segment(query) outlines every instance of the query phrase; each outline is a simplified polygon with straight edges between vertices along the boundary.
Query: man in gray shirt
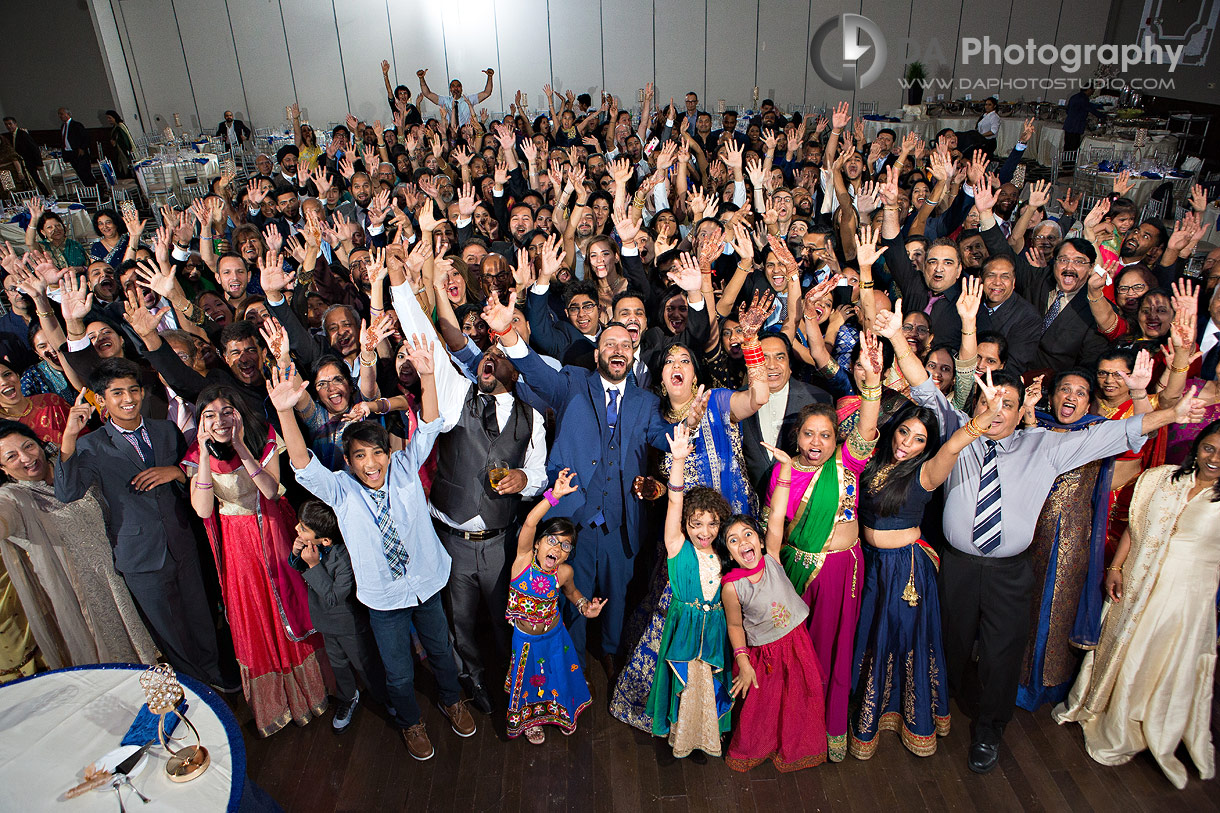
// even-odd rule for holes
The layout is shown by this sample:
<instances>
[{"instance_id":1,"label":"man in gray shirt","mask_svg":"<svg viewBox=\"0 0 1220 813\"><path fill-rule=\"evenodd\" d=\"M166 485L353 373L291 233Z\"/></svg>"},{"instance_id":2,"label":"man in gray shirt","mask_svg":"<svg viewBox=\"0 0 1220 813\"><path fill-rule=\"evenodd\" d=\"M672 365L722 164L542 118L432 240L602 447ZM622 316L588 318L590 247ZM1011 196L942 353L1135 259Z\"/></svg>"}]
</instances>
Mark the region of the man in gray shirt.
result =
<instances>
[{"instance_id":1,"label":"man in gray shirt","mask_svg":"<svg viewBox=\"0 0 1220 813\"><path fill-rule=\"evenodd\" d=\"M1174 407L1123 420L1108 421L1080 431L1061 434L1040 428L1017 430L1024 396L1022 380L1001 370L993 374L993 383L1002 393L1002 409L990 426L972 425L984 440L963 450L946 484L943 529L949 544L940 572L940 594L950 691L961 700L962 679L976 640L978 644L978 706L967 766L977 773L987 773L997 764L1001 734L1012 715L1029 625L1034 568L1027 553L1042 506L1057 476L1091 461L1143 447L1145 436L1168 424L1202 420L1202 404L1189 393ZM900 339L900 317L885 311L876 319L879 334L899 337L898 361L911 389L911 400L936 412L943 441L968 422L968 415L954 408L932 382L921 364Z\"/></svg>"}]
</instances>

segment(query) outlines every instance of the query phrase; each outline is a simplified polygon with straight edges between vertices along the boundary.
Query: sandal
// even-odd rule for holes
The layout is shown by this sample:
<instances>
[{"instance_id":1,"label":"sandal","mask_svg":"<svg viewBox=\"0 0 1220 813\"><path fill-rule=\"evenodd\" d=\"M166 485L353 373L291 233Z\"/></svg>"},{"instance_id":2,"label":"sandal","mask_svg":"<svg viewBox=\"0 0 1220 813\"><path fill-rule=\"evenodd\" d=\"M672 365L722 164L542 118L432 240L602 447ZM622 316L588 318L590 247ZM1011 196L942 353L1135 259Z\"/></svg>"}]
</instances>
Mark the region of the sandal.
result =
<instances>
[{"instance_id":1,"label":"sandal","mask_svg":"<svg viewBox=\"0 0 1220 813\"><path fill-rule=\"evenodd\" d=\"M533 745L542 745L545 741L545 731L540 727L532 727L525 730L524 735L528 742Z\"/></svg>"}]
</instances>

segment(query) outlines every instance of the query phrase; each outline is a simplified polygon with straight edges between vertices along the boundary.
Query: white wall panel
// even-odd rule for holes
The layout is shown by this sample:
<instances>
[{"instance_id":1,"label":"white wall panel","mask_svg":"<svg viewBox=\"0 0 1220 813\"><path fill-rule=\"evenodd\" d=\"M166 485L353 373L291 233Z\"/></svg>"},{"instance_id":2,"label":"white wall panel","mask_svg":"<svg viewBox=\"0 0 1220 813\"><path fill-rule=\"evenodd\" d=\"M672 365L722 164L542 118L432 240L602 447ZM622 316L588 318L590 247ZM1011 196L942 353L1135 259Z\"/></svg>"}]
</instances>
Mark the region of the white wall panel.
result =
<instances>
[{"instance_id":1,"label":"white wall panel","mask_svg":"<svg viewBox=\"0 0 1220 813\"><path fill-rule=\"evenodd\" d=\"M549 0L550 24L549 32L551 53L553 84L557 91L573 90L576 94L587 93L595 96L603 90L601 0Z\"/></svg>"},{"instance_id":2,"label":"white wall panel","mask_svg":"<svg viewBox=\"0 0 1220 813\"><path fill-rule=\"evenodd\" d=\"M1054 42L1061 4L1061 0L1045 0L1040 5L1038 14L1030 14L1015 2L1007 26L1007 42L1024 45L1030 38L1037 44L1049 44ZM1006 65L1000 75L1005 80L1049 77L1050 67L1036 63L1031 65ZM1013 89L1001 91L999 95L1006 100L1015 100L1023 96L1026 100L1035 99L1045 92L1034 89L1028 90Z\"/></svg>"},{"instance_id":3,"label":"white wall panel","mask_svg":"<svg viewBox=\"0 0 1220 813\"><path fill-rule=\"evenodd\" d=\"M879 112L888 113L900 109L905 100L905 92L900 88L899 79L904 75L905 61L903 44L910 28L911 11L910 6L895 8L892 0L862 0L860 13L872 20L879 26L887 44L887 58L885 67L880 76L856 94L856 102L877 102ZM924 13L921 8L915 10L916 14ZM865 59L870 59L872 55L866 55ZM814 27L818 24L815 18Z\"/></svg>"},{"instance_id":4,"label":"white wall panel","mask_svg":"<svg viewBox=\"0 0 1220 813\"><path fill-rule=\"evenodd\" d=\"M526 94L527 110L540 112L545 107L545 97L541 89L551 81L550 67L551 61L547 13L547 0L496 0L495 7L498 65L492 65L496 68L495 93L485 104L498 112L506 112L518 90Z\"/></svg>"},{"instance_id":5,"label":"white wall panel","mask_svg":"<svg viewBox=\"0 0 1220 813\"><path fill-rule=\"evenodd\" d=\"M755 49L758 0L707 0L707 44L708 50L706 83L707 97L704 108L713 114L715 128L720 128L720 119L716 112L717 100L724 99L728 109L748 109L752 103L755 69Z\"/></svg>"},{"instance_id":6,"label":"white wall panel","mask_svg":"<svg viewBox=\"0 0 1220 813\"><path fill-rule=\"evenodd\" d=\"M604 60L606 90L619 98L621 107L633 111L638 110L638 91L654 80L653 0L614 0L604 4L601 48Z\"/></svg>"},{"instance_id":7,"label":"white wall panel","mask_svg":"<svg viewBox=\"0 0 1220 813\"><path fill-rule=\"evenodd\" d=\"M958 23L962 8L962 0L922 0L910 23L909 47L904 54L897 54L891 48L891 58L902 60L904 64L917 60L923 62L930 79L952 80L954 73L956 49L959 40ZM947 99L957 98L955 90L951 87L947 89L928 89L925 93L925 100L934 101L939 93Z\"/></svg>"},{"instance_id":8,"label":"white wall panel","mask_svg":"<svg viewBox=\"0 0 1220 813\"><path fill-rule=\"evenodd\" d=\"M419 96L420 84L415 71L427 69L429 86L440 95L446 93L448 81L445 60L445 41L442 31L442 4L424 3L408 3L389 0L390 27L393 43L391 78L394 85L403 84L410 88L413 94ZM435 106L425 101L421 108L425 118L435 112Z\"/></svg>"},{"instance_id":9,"label":"white wall panel","mask_svg":"<svg viewBox=\"0 0 1220 813\"><path fill-rule=\"evenodd\" d=\"M134 70L132 78L140 105L145 111L145 129L157 133L173 122L173 113L186 114L194 108L188 76L172 6L162 0L111 0L117 16L120 33ZM235 104L241 101L240 94L236 95Z\"/></svg>"},{"instance_id":10,"label":"white wall panel","mask_svg":"<svg viewBox=\"0 0 1220 813\"><path fill-rule=\"evenodd\" d=\"M192 112L191 119L198 122L190 122L183 115L183 124L203 130L213 130L223 118L223 112L236 106L246 107L241 95L241 77L229 27L224 0L175 0L172 6L176 13L188 70L192 81L198 118Z\"/></svg>"},{"instance_id":11,"label":"white wall panel","mask_svg":"<svg viewBox=\"0 0 1220 813\"><path fill-rule=\"evenodd\" d=\"M284 25L278 0L227 0L238 61L244 81L246 99L250 108L243 119L252 129L265 127L284 129L289 126L284 107L294 101L293 83L284 36Z\"/></svg>"},{"instance_id":12,"label":"white wall panel","mask_svg":"<svg viewBox=\"0 0 1220 813\"><path fill-rule=\"evenodd\" d=\"M318 129L324 129L328 123L342 121L347 113L347 97L342 71L337 70L340 60L339 44L335 32L335 23L332 9L313 0L280 0L288 42L288 54L296 90L296 101L300 105L303 119ZM376 79L379 87L384 88L379 75Z\"/></svg>"},{"instance_id":13,"label":"white wall panel","mask_svg":"<svg viewBox=\"0 0 1220 813\"><path fill-rule=\"evenodd\" d=\"M803 3L794 3L789 0L760 0L758 12L759 22L758 84L760 99L773 98L777 105L785 109L794 104L802 104L805 96L805 80L809 42L807 34L809 22L809 7Z\"/></svg>"},{"instance_id":14,"label":"white wall panel","mask_svg":"<svg viewBox=\"0 0 1220 813\"><path fill-rule=\"evenodd\" d=\"M389 114L380 66L381 60L389 58L391 52L390 37L385 0L345 0L335 4L335 11L349 111L361 120L386 119Z\"/></svg>"},{"instance_id":15,"label":"white wall panel","mask_svg":"<svg viewBox=\"0 0 1220 813\"><path fill-rule=\"evenodd\" d=\"M658 98L665 105L672 96L677 111L684 110L683 97L688 92L694 91L700 99L700 109L707 109L705 86L705 42L706 0L666 0L656 5L655 75Z\"/></svg>"}]
</instances>

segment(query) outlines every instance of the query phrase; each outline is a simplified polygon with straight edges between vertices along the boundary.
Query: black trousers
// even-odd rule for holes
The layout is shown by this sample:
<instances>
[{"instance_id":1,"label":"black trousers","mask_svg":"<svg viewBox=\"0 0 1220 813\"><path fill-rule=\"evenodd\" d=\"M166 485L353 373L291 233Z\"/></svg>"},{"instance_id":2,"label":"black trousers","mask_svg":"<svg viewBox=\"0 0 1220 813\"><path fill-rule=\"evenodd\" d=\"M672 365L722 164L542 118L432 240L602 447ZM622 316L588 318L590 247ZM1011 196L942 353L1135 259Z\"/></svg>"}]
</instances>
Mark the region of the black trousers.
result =
<instances>
[{"instance_id":1,"label":"black trousers","mask_svg":"<svg viewBox=\"0 0 1220 813\"><path fill-rule=\"evenodd\" d=\"M88 154L84 155L79 155L74 150L68 161L77 174L82 184L86 186L95 186L96 184L92 170L92 161Z\"/></svg>"},{"instance_id":2,"label":"black trousers","mask_svg":"<svg viewBox=\"0 0 1220 813\"><path fill-rule=\"evenodd\" d=\"M384 667L371 629L367 628L359 632L351 634L323 634L324 646L335 677L337 698L347 703L355 696L357 689L355 673L359 673L367 691L378 704L387 705L389 701Z\"/></svg>"},{"instance_id":3,"label":"black trousers","mask_svg":"<svg viewBox=\"0 0 1220 813\"><path fill-rule=\"evenodd\" d=\"M122 573L123 578L148 626L151 634L164 656L175 669L205 683L217 684L222 682L218 658L217 638L203 583L199 560L192 544L188 554L177 560L168 552L163 566L157 571Z\"/></svg>"},{"instance_id":4,"label":"black trousers","mask_svg":"<svg viewBox=\"0 0 1220 813\"><path fill-rule=\"evenodd\" d=\"M507 653L510 633L505 616L509 579L513 574L507 573L513 559L507 555L508 536L507 529L485 540L475 541L467 540L440 523L434 523L440 540L452 560L450 578L442 593L444 608L449 621L460 678L477 684L482 683L484 665L477 639L477 622L480 603L485 603L491 618L493 640L500 655Z\"/></svg>"},{"instance_id":5,"label":"black trousers","mask_svg":"<svg viewBox=\"0 0 1220 813\"><path fill-rule=\"evenodd\" d=\"M970 555L948 547L942 559L939 583L944 641L951 693L957 698L960 707L975 641L978 645L978 698L974 740L998 745L1005 726L1012 717L1029 629L1031 593L1034 579L1031 558L1027 553L1005 559Z\"/></svg>"}]
</instances>

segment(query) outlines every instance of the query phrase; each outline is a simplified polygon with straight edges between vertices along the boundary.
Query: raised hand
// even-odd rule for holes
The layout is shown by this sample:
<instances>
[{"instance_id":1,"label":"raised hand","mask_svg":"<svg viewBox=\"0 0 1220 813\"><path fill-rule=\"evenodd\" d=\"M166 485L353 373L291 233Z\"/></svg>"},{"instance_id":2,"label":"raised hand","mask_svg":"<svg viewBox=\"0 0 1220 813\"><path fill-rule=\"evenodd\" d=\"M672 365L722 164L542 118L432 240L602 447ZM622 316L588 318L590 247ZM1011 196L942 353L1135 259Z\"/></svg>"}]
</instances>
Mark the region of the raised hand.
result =
<instances>
[{"instance_id":1,"label":"raised hand","mask_svg":"<svg viewBox=\"0 0 1220 813\"><path fill-rule=\"evenodd\" d=\"M1145 348L1137 353L1132 373L1128 374L1118 370L1120 376L1131 392L1139 392L1146 391L1148 386L1151 382L1153 373L1153 363L1152 356Z\"/></svg>"},{"instance_id":2,"label":"raised hand","mask_svg":"<svg viewBox=\"0 0 1220 813\"><path fill-rule=\"evenodd\" d=\"M993 385L992 374L989 369L983 378L975 373L974 378L980 392L980 398L985 406L984 412L979 416L975 418L975 425L985 429L990 427L992 422L1002 407L1003 399L998 386Z\"/></svg>"},{"instance_id":3,"label":"raised hand","mask_svg":"<svg viewBox=\"0 0 1220 813\"><path fill-rule=\"evenodd\" d=\"M1064 215L1070 217L1075 215L1083 197L1082 193L1077 194L1073 199L1071 187L1065 189L1064 197L1057 199Z\"/></svg>"},{"instance_id":4,"label":"raised hand","mask_svg":"<svg viewBox=\"0 0 1220 813\"><path fill-rule=\"evenodd\" d=\"M503 334L512 328L513 312L517 298L516 290L512 290L508 294L507 304L502 304L499 297L489 297L483 311L483 318L489 329L497 334Z\"/></svg>"},{"instance_id":5,"label":"raised hand","mask_svg":"<svg viewBox=\"0 0 1220 813\"><path fill-rule=\"evenodd\" d=\"M92 415L94 408L86 399L84 389L79 394L74 404L69 410L64 429L64 435L76 438L85 428Z\"/></svg>"},{"instance_id":6,"label":"raised hand","mask_svg":"<svg viewBox=\"0 0 1220 813\"><path fill-rule=\"evenodd\" d=\"M78 321L83 319L92 309L94 298L88 287L84 277L73 274L68 274L63 279L63 283L61 287L61 310L66 321Z\"/></svg>"},{"instance_id":7,"label":"raised hand","mask_svg":"<svg viewBox=\"0 0 1220 813\"><path fill-rule=\"evenodd\" d=\"M177 288L177 281L172 266L161 266L149 260L141 260L135 270L139 283L163 298L170 298Z\"/></svg>"},{"instance_id":8,"label":"raised hand","mask_svg":"<svg viewBox=\"0 0 1220 813\"><path fill-rule=\"evenodd\" d=\"M1049 201L1051 196L1051 185L1049 181L1043 180L1038 180L1032 185L1029 198L1029 205L1039 209L1045 207Z\"/></svg>"},{"instance_id":9,"label":"raised hand","mask_svg":"<svg viewBox=\"0 0 1220 813\"><path fill-rule=\"evenodd\" d=\"M1131 180L1131 172L1125 169L1118 172L1114 179L1113 190L1114 195L1120 197L1125 197L1135 183Z\"/></svg>"},{"instance_id":10,"label":"raised hand","mask_svg":"<svg viewBox=\"0 0 1220 813\"><path fill-rule=\"evenodd\" d=\"M375 319L371 325L367 325L362 319L361 332L361 349L370 354L374 354L381 343L395 333L396 327L394 315L389 312L384 312Z\"/></svg>"},{"instance_id":11,"label":"raised hand","mask_svg":"<svg viewBox=\"0 0 1220 813\"><path fill-rule=\"evenodd\" d=\"M1096 228L1101 222L1104 217L1109 211L1111 202L1109 197L1101 197L1086 217L1083 224L1085 228Z\"/></svg>"},{"instance_id":12,"label":"raised hand","mask_svg":"<svg viewBox=\"0 0 1220 813\"><path fill-rule=\"evenodd\" d=\"M962 288L956 303L956 309L963 322L968 321L974 325L982 299L982 283L980 278L966 275L962 280Z\"/></svg>"},{"instance_id":13,"label":"raised hand","mask_svg":"<svg viewBox=\"0 0 1220 813\"><path fill-rule=\"evenodd\" d=\"M170 309L166 307L161 308L154 312L149 310L143 306L138 293L128 290L124 304L124 318L131 326L135 333L140 336L150 336L156 333L161 320Z\"/></svg>"},{"instance_id":14,"label":"raised hand","mask_svg":"<svg viewBox=\"0 0 1220 813\"><path fill-rule=\"evenodd\" d=\"M419 376L428 376L434 374L434 343L429 341L426 336L422 338L418 335L413 334L404 341L403 348L406 352L408 359Z\"/></svg>"},{"instance_id":15,"label":"raised hand","mask_svg":"<svg viewBox=\"0 0 1220 813\"><path fill-rule=\"evenodd\" d=\"M574 481L577 474L567 467L558 472L556 479L551 488L552 496L558 499L578 491L579 488Z\"/></svg>"},{"instance_id":16,"label":"raised hand","mask_svg":"<svg viewBox=\"0 0 1220 813\"><path fill-rule=\"evenodd\" d=\"M266 383L269 399L277 412L291 413L297 403L305 393L308 385L304 380L294 379L295 373L295 366L290 363L283 369L277 366L270 368L270 374Z\"/></svg>"},{"instance_id":17,"label":"raised hand","mask_svg":"<svg viewBox=\"0 0 1220 813\"><path fill-rule=\"evenodd\" d=\"M785 451L778 447L764 441L759 444L770 453L776 462L782 467L791 467L793 463L792 457Z\"/></svg>"},{"instance_id":18,"label":"raised hand","mask_svg":"<svg viewBox=\"0 0 1220 813\"><path fill-rule=\"evenodd\" d=\"M873 266L881 255L885 253L887 247L878 247L878 243L881 236L881 229L874 230L870 223L862 222L859 232L855 237L856 257L859 267Z\"/></svg>"},{"instance_id":19,"label":"raised hand","mask_svg":"<svg viewBox=\"0 0 1220 813\"><path fill-rule=\"evenodd\" d=\"M289 341L287 332L280 322L273 317L267 317L259 327L259 331L276 364L281 367L287 367L290 361Z\"/></svg>"},{"instance_id":20,"label":"raised hand","mask_svg":"<svg viewBox=\"0 0 1220 813\"><path fill-rule=\"evenodd\" d=\"M679 422L675 427L672 435L667 438L673 460L673 465L678 465L685 460L691 450L690 433L685 422Z\"/></svg>"},{"instance_id":21,"label":"raised hand","mask_svg":"<svg viewBox=\"0 0 1220 813\"><path fill-rule=\"evenodd\" d=\"M1019 140L1024 144L1029 145L1035 134L1035 119L1031 117L1024 120L1021 134Z\"/></svg>"},{"instance_id":22,"label":"raised hand","mask_svg":"<svg viewBox=\"0 0 1220 813\"><path fill-rule=\"evenodd\" d=\"M891 340L901 332L902 324L902 298L895 301L893 311L885 310L879 311L874 319L873 332L879 335Z\"/></svg>"},{"instance_id":23,"label":"raised hand","mask_svg":"<svg viewBox=\"0 0 1220 813\"><path fill-rule=\"evenodd\" d=\"M773 311L775 299L774 293L770 291L756 291L750 304L741 308L739 315L739 320L744 336L747 341L756 337L767 318Z\"/></svg>"},{"instance_id":24,"label":"raised hand","mask_svg":"<svg viewBox=\"0 0 1220 813\"><path fill-rule=\"evenodd\" d=\"M296 272L284 272L283 257L279 253L273 254L269 252L259 261L260 277L260 284L265 293L269 295L281 293L289 288L295 280Z\"/></svg>"}]
</instances>

